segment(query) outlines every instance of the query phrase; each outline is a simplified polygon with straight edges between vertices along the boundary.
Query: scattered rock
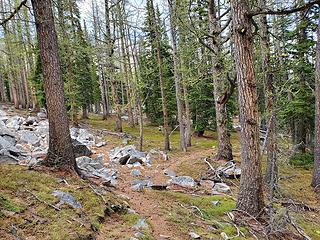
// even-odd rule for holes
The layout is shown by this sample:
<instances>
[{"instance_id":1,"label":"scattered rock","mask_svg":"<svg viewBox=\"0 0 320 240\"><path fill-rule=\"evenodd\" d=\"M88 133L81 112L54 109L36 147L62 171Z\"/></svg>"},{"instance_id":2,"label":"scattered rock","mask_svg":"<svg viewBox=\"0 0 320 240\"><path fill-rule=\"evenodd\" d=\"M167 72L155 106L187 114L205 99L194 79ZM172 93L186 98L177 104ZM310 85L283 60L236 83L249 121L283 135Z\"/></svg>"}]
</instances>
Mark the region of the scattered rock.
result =
<instances>
[{"instance_id":1,"label":"scattered rock","mask_svg":"<svg viewBox=\"0 0 320 240\"><path fill-rule=\"evenodd\" d=\"M213 192L211 193L216 194L226 193L230 192L230 188L227 184L223 183L215 183L214 187L213 188Z\"/></svg>"},{"instance_id":2,"label":"scattered rock","mask_svg":"<svg viewBox=\"0 0 320 240\"><path fill-rule=\"evenodd\" d=\"M17 131L21 128L20 127L24 121L25 119L21 117L17 116L16 116L9 118L6 122L6 127L14 130Z\"/></svg>"},{"instance_id":3,"label":"scattered rock","mask_svg":"<svg viewBox=\"0 0 320 240\"><path fill-rule=\"evenodd\" d=\"M12 156L8 154L2 154L2 152L0 149L0 164L18 164L19 160L13 156Z\"/></svg>"},{"instance_id":4,"label":"scattered rock","mask_svg":"<svg viewBox=\"0 0 320 240\"><path fill-rule=\"evenodd\" d=\"M147 187L150 187L154 184L149 180L135 180L131 182L131 189L135 191L140 191Z\"/></svg>"},{"instance_id":5,"label":"scattered rock","mask_svg":"<svg viewBox=\"0 0 320 240\"><path fill-rule=\"evenodd\" d=\"M201 236L194 232L190 232L189 235L192 239L201 239Z\"/></svg>"},{"instance_id":6,"label":"scattered rock","mask_svg":"<svg viewBox=\"0 0 320 240\"><path fill-rule=\"evenodd\" d=\"M146 235L142 234L144 233L138 232L133 235L138 238L142 238Z\"/></svg>"},{"instance_id":7,"label":"scattered rock","mask_svg":"<svg viewBox=\"0 0 320 240\"><path fill-rule=\"evenodd\" d=\"M196 186L196 184L193 178L189 176L177 176L179 177L174 177L170 180L169 181L170 184L178 185L179 186L188 188L192 188Z\"/></svg>"},{"instance_id":8,"label":"scattered rock","mask_svg":"<svg viewBox=\"0 0 320 240\"><path fill-rule=\"evenodd\" d=\"M77 142L78 141L86 145L92 146L95 145L95 140L93 135L89 133L86 129L79 129L79 134L77 138Z\"/></svg>"},{"instance_id":9,"label":"scattered rock","mask_svg":"<svg viewBox=\"0 0 320 240\"><path fill-rule=\"evenodd\" d=\"M62 204L66 203L73 207L74 208L78 209L82 208L82 205L70 194L59 190L55 190L52 195L58 198L60 201L57 205L57 206L61 206Z\"/></svg>"},{"instance_id":10,"label":"scattered rock","mask_svg":"<svg viewBox=\"0 0 320 240\"><path fill-rule=\"evenodd\" d=\"M27 126L34 125L36 122L37 124L37 118L32 116L29 116L25 121L23 124Z\"/></svg>"},{"instance_id":11,"label":"scattered rock","mask_svg":"<svg viewBox=\"0 0 320 240\"><path fill-rule=\"evenodd\" d=\"M220 201L218 200L215 201L214 199L213 201L211 201L214 206L216 206L220 204Z\"/></svg>"},{"instance_id":12,"label":"scattered rock","mask_svg":"<svg viewBox=\"0 0 320 240\"><path fill-rule=\"evenodd\" d=\"M37 116L40 120L44 120L47 119L47 114L44 112L39 112L38 111Z\"/></svg>"},{"instance_id":13,"label":"scattered rock","mask_svg":"<svg viewBox=\"0 0 320 240\"><path fill-rule=\"evenodd\" d=\"M35 134L31 131L27 130L21 130L20 132L19 130L20 138L21 143L26 143L36 147L40 146L40 138Z\"/></svg>"},{"instance_id":14,"label":"scattered rock","mask_svg":"<svg viewBox=\"0 0 320 240\"><path fill-rule=\"evenodd\" d=\"M143 152L137 151L134 145L129 145L122 148L117 147L111 151L110 150L109 156L111 161L117 162L121 164L122 165L130 164L134 164L139 162L141 164L146 163L148 164L149 162L146 156L147 156L147 154Z\"/></svg>"},{"instance_id":15,"label":"scattered rock","mask_svg":"<svg viewBox=\"0 0 320 240\"><path fill-rule=\"evenodd\" d=\"M164 174L170 177L176 177L176 173L172 170L168 169L165 169L164 172Z\"/></svg>"},{"instance_id":16,"label":"scattered rock","mask_svg":"<svg viewBox=\"0 0 320 240\"><path fill-rule=\"evenodd\" d=\"M241 174L241 169L236 167L236 163L233 161L228 161L224 166L218 167L216 171L219 176L232 179L239 178L240 178Z\"/></svg>"},{"instance_id":17,"label":"scattered rock","mask_svg":"<svg viewBox=\"0 0 320 240\"><path fill-rule=\"evenodd\" d=\"M110 187L110 186L114 187L117 183L116 178L117 180L117 171L113 169L106 168L103 164L103 155L99 155L98 157L94 158L95 159L85 156L84 156L76 158L77 165L82 172L84 174L89 177L99 177L105 180L104 185Z\"/></svg>"},{"instance_id":18,"label":"scattered rock","mask_svg":"<svg viewBox=\"0 0 320 240\"><path fill-rule=\"evenodd\" d=\"M97 143L96 146L97 147L99 148L107 145L108 144L104 141Z\"/></svg>"},{"instance_id":19,"label":"scattered rock","mask_svg":"<svg viewBox=\"0 0 320 240\"><path fill-rule=\"evenodd\" d=\"M74 147L74 152L76 157L87 156L91 156L92 154L92 152L87 146L80 142L75 139L72 139L73 149Z\"/></svg>"},{"instance_id":20,"label":"scattered rock","mask_svg":"<svg viewBox=\"0 0 320 240\"><path fill-rule=\"evenodd\" d=\"M4 111L0 109L0 117L6 117L7 115L8 114Z\"/></svg>"},{"instance_id":21,"label":"scattered rock","mask_svg":"<svg viewBox=\"0 0 320 240\"><path fill-rule=\"evenodd\" d=\"M142 174L140 170L136 169L135 169L131 171L131 175L136 176L141 176Z\"/></svg>"},{"instance_id":22,"label":"scattered rock","mask_svg":"<svg viewBox=\"0 0 320 240\"><path fill-rule=\"evenodd\" d=\"M146 219L139 219L137 223L133 226L133 229L137 230L144 229L148 229L149 227L147 221L146 223Z\"/></svg>"},{"instance_id":23,"label":"scattered rock","mask_svg":"<svg viewBox=\"0 0 320 240\"><path fill-rule=\"evenodd\" d=\"M169 157L166 152L159 150L151 149L153 150L150 150L147 156L147 158L151 161L163 160L165 161L169 160Z\"/></svg>"}]
</instances>

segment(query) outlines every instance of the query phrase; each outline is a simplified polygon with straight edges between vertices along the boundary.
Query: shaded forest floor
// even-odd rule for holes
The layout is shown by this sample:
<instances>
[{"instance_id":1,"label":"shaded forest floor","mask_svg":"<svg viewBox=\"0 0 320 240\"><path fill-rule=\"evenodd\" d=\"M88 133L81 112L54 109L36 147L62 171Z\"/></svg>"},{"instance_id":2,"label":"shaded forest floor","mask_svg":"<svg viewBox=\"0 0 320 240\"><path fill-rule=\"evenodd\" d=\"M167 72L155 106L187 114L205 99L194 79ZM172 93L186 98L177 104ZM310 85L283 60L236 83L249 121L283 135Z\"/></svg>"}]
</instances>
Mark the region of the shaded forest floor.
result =
<instances>
[{"instance_id":1,"label":"shaded forest floor","mask_svg":"<svg viewBox=\"0 0 320 240\"><path fill-rule=\"evenodd\" d=\"M203 159L207 157L213 157L217 146L216 133L207 131L205 138L193 137L193 145L186 154L178 150L179 134L175 131L171 136L172 151L169 152L169 160L162 160L154 161L150 167L139 168L142 176L133 176L129 167L119 165L119 180L117 186L106 191L86 181L46 169L34 170L19 166L0 165L0 239L100 239L175 239L179 240L190 239L189 233L193 232L199 234L202 239L255 239L255 235L262 239L257 233L253 233L249 228L234 225L227 213L234 209L240 180L228 180L232 191L227 195L212 196L209 188L200 185L194 189L175 188L163 191L150 189L145 189L141 192L133 191L130 184L131 180L150 178L156 184L165 184L170 178L163 174L165 169L173 170L180 176L187 175L197 180L208 173L208 165ZM281 229L286 228L290 231L296 231L286 224L283 219L287 211L312 239L320 239L320 213L288 202L303 203L314 208L319 207L319 195L315 194L310 187L311 170L300 168L294 168L287 163L287 159L283 157L279 163L280 176L278 201L272 205L277 211L272 222L273 227ZM83 212L76 211L66 206L61 206L60 210L53 209L50 205L55 203L55 199L51 194L56 188L73 194L83 204ZM153 149L158 149L162 147L162 136L157 127L146 126L144 130L144 152ZM101 129L113 130L114 119L102 121L99 116L92 115L89 120L81 121L81 125L90 129L98 134ZM118 146L124 146L123 139L114 136L104 135L107 145L95 151L105 154L105 162L109 161L108 154L111 149ZM239 135L233 132L232 138L235 160L239 165L240 155ZM124 121L124 131L132 135L133 139L128 144L134 144L138 142L139 128L129 128ZM224 162L211 161L213 167L222 166ZM137 223L144 218L147 224L137 227ZM130 212L125 212L120 209L130 206ZM281 239L294 239L289 237Z\"/></svg>"}]
</instances>

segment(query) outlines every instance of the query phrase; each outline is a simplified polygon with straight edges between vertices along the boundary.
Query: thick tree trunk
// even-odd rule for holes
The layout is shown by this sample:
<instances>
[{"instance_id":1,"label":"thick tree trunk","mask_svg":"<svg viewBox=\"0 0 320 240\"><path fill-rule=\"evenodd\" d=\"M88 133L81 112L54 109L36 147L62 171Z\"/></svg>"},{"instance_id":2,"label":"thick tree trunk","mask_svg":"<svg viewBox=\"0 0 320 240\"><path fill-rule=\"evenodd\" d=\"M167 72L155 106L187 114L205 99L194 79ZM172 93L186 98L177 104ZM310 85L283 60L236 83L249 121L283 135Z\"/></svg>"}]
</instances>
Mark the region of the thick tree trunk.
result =
<instances>
[{"instance_id":1,"label":"thick tree trunk","mask_svg":"<svg viewBox=\"0 0 320 240\"><path fill-rule=\"evenodd\" d=\"M316 62L315 66L316 70L315 75L315 98L316 96L315 103L315 122L314 141L314 163L313 174L312 183L311 185L315 188L319 187L320 185L320 17L319 15L317 34L316 56Z\"/></svg>"},{"instance_id":2,"label":"thick tree trunk","mask_svg":"<svg viewBox=\"0 0 320 240\"><path fill-rule=\"evenodd\" d=\"M210 31L212 36L216 36L210 39L210 47L214 50L215 54L212 58L212 71L214 90L216 117L218 137L218 143L217 160L225 159L228 160L233 160L232 147L230 137L227 126L228 120L226 108L226 104L228 99L222 101L223 96L224 97L226 90L225 84L226 80L222 58L222 51L221 40L218 34L214 34L219 32L219 25L217 16L215 3L214 0L210 0L208 9L209 25Z\"/></svg>"},{"instance_id":3,"label":"thick tree trunk","mask_svg":"<svg viewBox=\"0 0 320 240\"><path fill-rule=\"evenodd\" d=\"M275 121L275 112L274 108L275 100L275 90L273 85L273 81L274 77L272 72L270 58L270 52L269 33L266 15L260 15L260 25L261 47L261 51L263 66L264 75L264 79L266 86L266 102L267 124L267 157L267 161L265 177L265 182L269 184L272 189L276 188L277 177L278 175L276 157L276 144ZM261 9L266 9L266 0L260 0L260 5Z\"/></svg>"},{"instance_id":4,"label":"thick tree trunk","mask_svg":"<svg viewBox=\"0 0 320 240\"><path fill-rule=\"evenodd\" d=\"M179 68L179 58L177 50L177 31L175 21L175 2L172 0L168 0L170 19L170 25L172 42L173 54L174 69L175 87L177 106L178 119L180 132L180 147L182 151L186 152L187 150L185 135L185 122L183 116L183 103L181 97L182 97L181 88L181 74Z\"/></svg>"},{"instance_id":5,"label":"thick tree trunk","mask_svg":"<svg viewBox=\"0 0 320 240\"><path fill-rule=\"evenodd\" d=\"M241 165L242 173L240 183L240 189L237 204L237 208L252 215L257 216L264 207L262 178L261 167L261 163L259 129L257 95L257 88L253 60L252 20L248 17L249 9L249 0L232 0L231 5L233 28L233 37L235 48L235 57L238 85L238 90L240 109L240 120L241 132L240 136L241 148Z\"/></svg>"},{"instance_id":6,"label":"thick tree trunk","mask_svg":"<svg viewBox=\"0 0 320 240\"><path fill-rule=\"evenodd\" d=\"M77 171L77 167L69 130L68 118L66 108L64 101L64 89L60 65L60 59L58 53L58 46L52 9L51 0L32 0L32 4L34 11L40 54L43 72L45 93L46 93L46 100L49 123L49 149L46 158L43 162L44 165L60 168L72 172Z\"/></svg>"}]
</instances>

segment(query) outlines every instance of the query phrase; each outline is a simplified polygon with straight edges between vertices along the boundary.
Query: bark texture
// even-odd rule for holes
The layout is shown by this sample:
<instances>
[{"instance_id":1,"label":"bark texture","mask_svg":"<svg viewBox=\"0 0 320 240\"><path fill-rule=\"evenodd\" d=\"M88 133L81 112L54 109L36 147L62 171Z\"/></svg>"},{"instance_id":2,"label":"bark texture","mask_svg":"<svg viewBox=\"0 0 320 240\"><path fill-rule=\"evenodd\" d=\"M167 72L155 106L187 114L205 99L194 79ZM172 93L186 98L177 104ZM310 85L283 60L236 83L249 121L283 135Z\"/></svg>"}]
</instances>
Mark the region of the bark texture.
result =
<instances>
[{"instance_id":1,"label":"bark texture","mask_svg":"<svg viewBox=\"0 0 320 240\"><path fill-rule=\"evenodd\" d=\"M220 29L217 15L215 2L214 0L210 0L208 10L209 24L210 34L211 32L210 46L214 53L212 60L212 73L214 89L215 104L218 139L218 143L217 160L225 159L228 160L232 160L233 158L231 141L230 140L230 134L227 127L228 121L226 106L228 99L223 99L226 93L226 76L222 53L222 47L221 40L219 34Z\"/></svg>"},{"instance_id":2,"label":"bark texture","mask_svg":"<svg viewBox=\"0 0 320 240\"><path fill-rule=\"evenodd\" d=\"M32 4L34 11L35 20L41 60L43 71L45 94L46 92L46 100L49 123L49 148L47 156L43 163L48 166L60 168L69 171L77 170L77 168L70 135L66 108L64 101L64 86L60 66L60 59L58 53L57 35L55 30L54 21L52 10L51 0L32 0Z\"/></svg>"},{"instance_id":3,"label":"bark texture","mask_svg":"<svg viewBox=\"0 0 320 240\"><path fill-rule=\"evenodd\" d=\"M267 141L266 145L267 151L267 161L265 177L265 182L271 185L270 187L274 188L277 180L278 173L277 169L276 154L275 117L275 113L274 109L275 99L274 78L271 67L270 54L270 44L269 33L266 15L260 15L260 25L261 47L261 52L263 65L264 75L264 79L266 86L266 103L267 125ZM260 0L260 5L261 9L266 9L266 0Z\"/></svg>"},{"instance_id":4,"label":"bark texture","mask_svg":"<svg viewBox=\"0 0 320 240\"><path fill-rule=\"evenodd\" d=\"M264 206L262 182L261 163L259 131L258 116L257 89L253 60L253 53L252 24L251 20L248 16L249 10L249 0L232 0L231 5L233 28L233 38L235 49L235 58L237 74L238 88L240 111L240 121L241 131L240 135L241 149L241 164L242 174L240 182L240 189L237 202L237 208L254 216L258 215Z\"/></svg>"}]
</instances>

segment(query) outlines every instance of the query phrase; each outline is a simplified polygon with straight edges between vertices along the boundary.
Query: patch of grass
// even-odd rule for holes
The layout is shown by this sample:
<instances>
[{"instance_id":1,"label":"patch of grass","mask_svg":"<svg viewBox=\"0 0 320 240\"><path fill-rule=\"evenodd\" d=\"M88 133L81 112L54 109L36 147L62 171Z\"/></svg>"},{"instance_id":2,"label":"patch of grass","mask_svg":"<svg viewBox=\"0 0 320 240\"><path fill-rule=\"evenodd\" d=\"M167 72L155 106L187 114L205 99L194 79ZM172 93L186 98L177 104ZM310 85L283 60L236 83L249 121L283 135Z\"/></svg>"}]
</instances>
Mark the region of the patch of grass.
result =
<instances>
[{"instance_id":1,"label":"patch of grass","mask_svg":"<svg viewBox=\"0 0 320 240\"><path fill-rule=\"evenodd\" d=\"M190 231L194 231L200 235L205 239L219 239L221 238L220 234L223 232L230 237L237 236L237 229L230 222L226 214L235 208L235 202L228 197L222 196L193 196L189 194L174 192L165 192L164 194L166 198L175 203L168 206L163 206L169 217L169 220L176 224L180 231L184 233L187 238ZM241 228L241 230L246 236L246 238L240 237L232 238L235 239L252 239L245 228ZM219 205L214 205L211 201L219 201Z\"/></svg>"},{"instance_id":2,"label":"patch of grass","mask_svg":"<svg viewBox=\"0 0 320 240\"><path fill-rule=\"evenodd\" d=\"M298 167L302 167L306 169L311 169L313 165L314 158L313 154L309 153L300 153L296 154L291 157L290 156L289 163L293 166Z\"/></svg>"},{"instance_id":3,"label":"patch of grass","mask_svg":"<svg viewBox=\"0 0 320 240\"><path fill-rule=\"evenodd\" d=\"M24 206L21 206L21 204L16 203L14 200L7 196L1 193L0 194L0 218L1 216L1 210L3 210L12 212L17 213L21 212L24 208Z\"/></svg>"},{"instance_id":4,"label":"patch of grass","mask_svg":"<svg viewBox=\"0 0 320 240\"><path fill-rule=\"evenodd\" d=\"M59 183L58 179L60 176L52 173L48 174L28 170L27 167L12 165L0 165L0 211L4 210L16 213L9 216L3 214L0 217L0 235L5 239L11 239L12 235L3 229L10 229L12 225L18 229L17 234L22 238L26 238L33 236L37 239L49 240L78 239L88 238L95 235L93 229L97 231L102 227L101 220L104 216L104 211L106 207L101 197L94 193L90 187L88 182L82 180L74 176L67 176L66 180L69 184ZM55 205L59 200L51 194L56 190L60 190L69 193L77 199L83 206L81 210L73 208L66 204L60 206L60 211L53 209L49 204ZM109 192L102 192L103 197L111 203L116 204L122 203ZM33 194L42 201L36 199Z\"/></svg>"}]
</instances>

